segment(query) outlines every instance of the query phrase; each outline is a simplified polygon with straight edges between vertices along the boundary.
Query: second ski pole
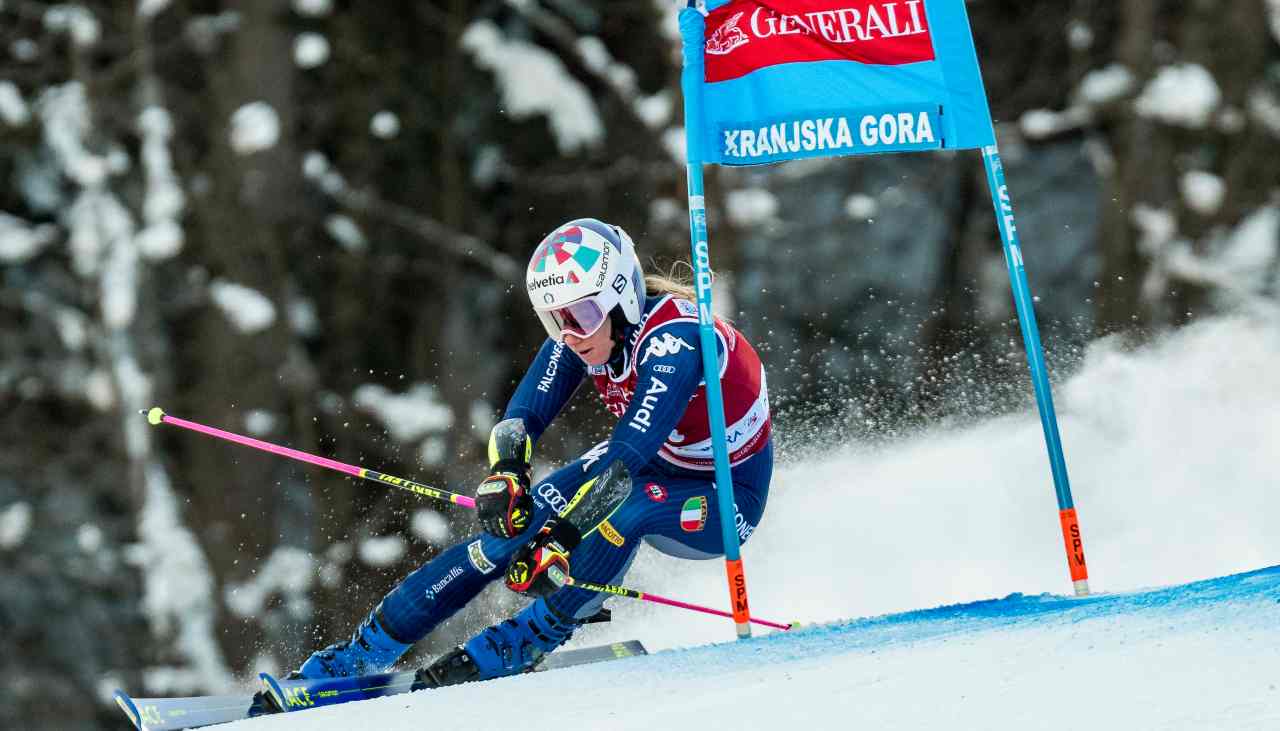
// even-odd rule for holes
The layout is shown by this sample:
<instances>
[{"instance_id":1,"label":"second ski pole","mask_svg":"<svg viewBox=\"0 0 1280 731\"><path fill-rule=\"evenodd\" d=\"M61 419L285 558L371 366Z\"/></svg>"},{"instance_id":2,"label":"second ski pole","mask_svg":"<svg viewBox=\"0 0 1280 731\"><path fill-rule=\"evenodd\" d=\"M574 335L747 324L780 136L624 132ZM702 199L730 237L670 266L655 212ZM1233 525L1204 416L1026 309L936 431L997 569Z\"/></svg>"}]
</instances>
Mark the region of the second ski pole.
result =
<instances>
[{"instance_id":1,"label":"second ski pole","mask_svg":"<svg viewBox=\"0 0 1280 731\"><path fill-rule=\"evenodd\" d=\"M731 613L725 611L681 601L616 585L602 584L579 580L566 575L565 585L596 592L651 602L724 617L733 617ZM752 617L748 620L752 623L786 631L794 628L797 624L793 623L785 624Z\"/></svg>"},{"instance_id":2,"label":"second ski pole","mask_svg":"<svg viewBox=\"0 0 1280 731\"><path fill-rule=\"evenodd\" d=\"M165 414L161 408L155 407L142 412L153 426L167 424L335 471L388 486L406 490L416 494L474 509L476 504L471 497L433 487L411 480L368 469L198 423ZM731 613L620 586L579 580L566 576L564 584L586 590L650 602L725 617L733 617ZM749 622L785 631L795 628L795 623L784 624L752 617Z\"/></svg>"}]
</instances>

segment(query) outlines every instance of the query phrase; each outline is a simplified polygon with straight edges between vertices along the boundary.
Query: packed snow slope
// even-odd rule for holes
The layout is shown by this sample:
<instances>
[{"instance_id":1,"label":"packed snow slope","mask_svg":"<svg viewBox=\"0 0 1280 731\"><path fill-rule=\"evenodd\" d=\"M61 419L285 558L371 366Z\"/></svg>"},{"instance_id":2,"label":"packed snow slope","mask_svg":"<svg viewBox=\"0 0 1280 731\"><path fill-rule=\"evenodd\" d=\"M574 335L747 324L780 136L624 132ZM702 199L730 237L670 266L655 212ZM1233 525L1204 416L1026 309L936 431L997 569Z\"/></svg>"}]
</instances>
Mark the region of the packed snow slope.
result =
<instances>
[{"instance_id":1,"label":"packed snow slope","mask_svg":"<svg viewBox=\"0 0 1280 731\"><path fill-rule=\"evenodd\" d=\"M1083 598L1014 595L1001 599L813 627L798 631L587 666L348 704L233 724L224 728L251 731L305 728L317 731L455 729L690 729L942 729L1280 729L1280 566L1265 570L1161 590Z\"/></svg>"},{"instance_id":2,"label":"packed snow slope","mask_svg":"<svg viewBox=\"0 0 1280 731\"><path fill-rule=\"evenodd\" d=\"M1135 352L1106 339L1091 346L1075 376L1054 385L1065 451L1096 598L1081 600L1035 595L1071 591L1052 484L1038 419L1033 412L917 433L880 445L851 444L838 433L814 433L808 454L786 458L777 471L763 522L743 550L753 613L762 618L827 623L806 632L735 642L728 621L650 604L613 598L614 622L583 628L572 641L576 646L637 637L657 654L646 658L455 688L251 723L243 729L458 728L776 728L783 723L812 728L1280 729L1280 575L1276 570L1151 593L1134 593L1144 588L1176 585L1280 565L1280 316L1258 313L1201 321ZM723 561L681 562L644 548L624 583L643 590L713 606L727 606ZM854 622L855 618L954 604L962 606Z\"/></svg>"}]
</instances>

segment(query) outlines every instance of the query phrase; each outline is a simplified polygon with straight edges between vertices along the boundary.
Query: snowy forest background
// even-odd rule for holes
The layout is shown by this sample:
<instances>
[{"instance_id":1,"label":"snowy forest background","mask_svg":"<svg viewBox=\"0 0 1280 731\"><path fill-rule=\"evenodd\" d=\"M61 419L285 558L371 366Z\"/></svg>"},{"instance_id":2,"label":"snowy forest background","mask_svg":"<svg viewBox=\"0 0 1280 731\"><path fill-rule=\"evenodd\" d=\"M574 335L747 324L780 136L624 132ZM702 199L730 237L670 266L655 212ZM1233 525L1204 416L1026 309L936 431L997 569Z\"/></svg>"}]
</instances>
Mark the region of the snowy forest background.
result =
<instances>
[{"instance_id":1,"label":"snowy forest background","mask_svg":"<svg viewBox=\"0 0 1280 731\"><path fill-rule=\"evenodd\" d=\"M136 412L147 407L466 492L482 475L486 434L542 336L518 281L530 250L552 226L575 216L598 216L627 228L649 266L667 269L688 251L674 3L663 0L388 0L108 1L71 4L0 0L0 556L0 727L116 728L111 688L158 694L222 691L257 670L293 667L310 649L337 639L402 575L472 528L470 518L398 493L176 430L152 430ZM1280 274L1280 0L970 0L968 4L1054 378L1072 370L1086 342L1107 334L1135 344L1214 311L1274 307ZM1030 388L985 181L976 152L798 162L759 169L708 170L712 262L719 273L717 303L760 348L768 369L782 459L818 441L884 440L925 423L972 420L1029 406ZM586 449L609 426L584 398L538 449L543 466ZM498 614L502 594L419 648L429 656Z\"/></svg>"}]
</instances>

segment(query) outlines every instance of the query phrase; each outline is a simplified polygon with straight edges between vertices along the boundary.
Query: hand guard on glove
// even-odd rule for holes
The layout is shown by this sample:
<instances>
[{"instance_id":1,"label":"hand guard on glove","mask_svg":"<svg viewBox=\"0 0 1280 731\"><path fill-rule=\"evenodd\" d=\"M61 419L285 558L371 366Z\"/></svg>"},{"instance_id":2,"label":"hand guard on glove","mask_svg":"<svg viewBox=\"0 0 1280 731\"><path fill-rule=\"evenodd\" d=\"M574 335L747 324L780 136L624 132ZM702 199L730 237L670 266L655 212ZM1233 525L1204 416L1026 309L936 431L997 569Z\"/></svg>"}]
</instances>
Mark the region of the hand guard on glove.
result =
<instances>
[{"instance_id":1,"label":"hand guard on glove","mask_svg":"<svg viewBox=\"0 0 1280 731\"><path fill-rule=\"evenodd\" d=\"M530 492L530 464L518 459L503 459L494 464L492 474L481 483L476 491L475 501L479 521L486 531L498 537L511 538L521 533L528 527L535 507Z\"/></svg>"},{"instance_id":2,"label":"hand guard on glove","mask_svg":"<svg viewBox=\"0 0 1280 731\"><path fill-rule=\"evenodd\" d=\"M492 474L481 483L476 492L476 505L479 521L484 529L492 535L503 538L511 538L523 532L530 524L534 508L530 492L532 443L528 436L523 420L513 417L499 422L491 431L488 453Z\"/></svg>"},{"instance_id":3,"label":"hand guard on glove","mask_svg":"<svg viewBox=\"0 0 1280 731\"><path fill-rule=\"evenodd\" d=\"M569 573L569 554L581 541L580 531L570 522L552 518L527 545L517 552L507 570L505 581L508 588L518 593L526 593L543 597L548 596L564 586Z\"/></svg>"}]
</instances>

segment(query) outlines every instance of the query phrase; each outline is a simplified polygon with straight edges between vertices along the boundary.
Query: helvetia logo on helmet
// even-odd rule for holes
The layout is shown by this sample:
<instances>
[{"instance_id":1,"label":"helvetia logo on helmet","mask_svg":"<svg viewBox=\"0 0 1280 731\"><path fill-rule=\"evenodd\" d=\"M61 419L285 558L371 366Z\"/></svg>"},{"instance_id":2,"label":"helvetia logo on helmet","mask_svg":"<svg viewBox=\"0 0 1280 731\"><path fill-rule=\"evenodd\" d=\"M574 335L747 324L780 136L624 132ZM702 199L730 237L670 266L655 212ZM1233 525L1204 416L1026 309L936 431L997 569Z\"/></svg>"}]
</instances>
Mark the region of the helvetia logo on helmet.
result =
<instances>
[{"instance_id":1,"label":"helvetia logo on helmet","mask_svg":"<svg viewBox=\"0 0 1280 731\"><path fill-rule=\"evenodd\" d=\"M558 274L554 274L538 279L532 279L527 281L527 286L529 291L533 291L545 287L564 284L566 280L565 276Z\"/></svg>"}]
</instances>

